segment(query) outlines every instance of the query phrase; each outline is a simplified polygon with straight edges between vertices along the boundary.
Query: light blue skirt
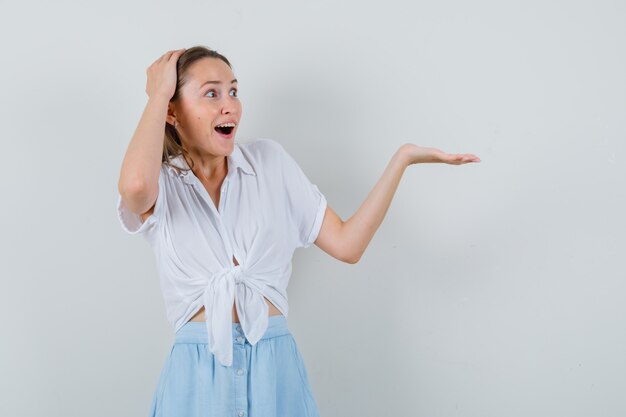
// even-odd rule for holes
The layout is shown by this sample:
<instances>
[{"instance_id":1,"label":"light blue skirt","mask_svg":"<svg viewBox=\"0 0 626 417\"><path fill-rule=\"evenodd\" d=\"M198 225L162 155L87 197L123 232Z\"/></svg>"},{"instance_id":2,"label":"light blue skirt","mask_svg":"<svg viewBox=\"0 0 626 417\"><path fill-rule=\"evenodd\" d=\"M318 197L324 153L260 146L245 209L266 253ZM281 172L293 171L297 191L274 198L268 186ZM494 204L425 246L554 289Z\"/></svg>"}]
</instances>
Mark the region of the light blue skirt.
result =
<instances>
[{"instance_id":1,"label":"light blue skirt","mask_svg":"<svg viewBox=\"0 0 626 417\"><path fill-rule=\"evenodd\" d=\"M239 323L233 323L233 367L224 367L207 348L207 333L205 322L188 322L176 332L174 343L162 369L150 408L149 417L319 417L319 412L309 382L305 365L295 341L287 326L287 319L282 315L268 316L269 322L266 332L254 347L244 336Z\"/></svg>"}]
</instances>

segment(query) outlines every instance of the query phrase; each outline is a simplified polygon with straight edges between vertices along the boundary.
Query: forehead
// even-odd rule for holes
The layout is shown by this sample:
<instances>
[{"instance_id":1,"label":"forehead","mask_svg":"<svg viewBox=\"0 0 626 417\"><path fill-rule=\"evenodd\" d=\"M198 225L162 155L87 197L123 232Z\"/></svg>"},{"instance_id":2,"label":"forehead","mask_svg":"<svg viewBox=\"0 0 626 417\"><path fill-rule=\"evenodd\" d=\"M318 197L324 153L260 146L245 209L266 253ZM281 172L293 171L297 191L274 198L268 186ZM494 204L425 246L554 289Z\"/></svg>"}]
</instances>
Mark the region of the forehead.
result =
<instances>
[{"instance_id":1,"label":"forehead","mask_svg":"<svg viewBox=\"0 0 626 417\"><path fill-rule=\"evenodd\" d=\"M229 66L223 61L217 58L203 58L190 66L187 75L188 83L194 86L199 86L208 80L221 81L223 84L230 85L231 81L235 78L233 73Z\"/></svg>"}]
</instances>

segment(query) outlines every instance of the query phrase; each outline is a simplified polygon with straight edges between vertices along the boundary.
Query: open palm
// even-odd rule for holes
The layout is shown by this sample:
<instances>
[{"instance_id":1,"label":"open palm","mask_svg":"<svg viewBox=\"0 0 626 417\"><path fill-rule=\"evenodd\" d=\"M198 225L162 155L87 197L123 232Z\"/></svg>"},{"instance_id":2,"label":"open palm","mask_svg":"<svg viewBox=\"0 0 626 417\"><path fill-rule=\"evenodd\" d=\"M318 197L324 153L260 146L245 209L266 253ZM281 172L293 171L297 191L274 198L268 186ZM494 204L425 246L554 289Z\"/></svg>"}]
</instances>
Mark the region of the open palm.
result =
<instances>
[{"instance_id":1,"label":"open palm","mask_svg":"<svg viewBox=\"0 0 626 417\"><path fill-rule=\"evenodd\" d=\"M401 151L407 159L409 165L419 163L444 163L456 165L459 165L472 162L481 162L480 158L473 154L468 153L462 154L449 154L439 149L431 147L423 147L410 143L402 145Z\"/></svg>"}]
</instances>

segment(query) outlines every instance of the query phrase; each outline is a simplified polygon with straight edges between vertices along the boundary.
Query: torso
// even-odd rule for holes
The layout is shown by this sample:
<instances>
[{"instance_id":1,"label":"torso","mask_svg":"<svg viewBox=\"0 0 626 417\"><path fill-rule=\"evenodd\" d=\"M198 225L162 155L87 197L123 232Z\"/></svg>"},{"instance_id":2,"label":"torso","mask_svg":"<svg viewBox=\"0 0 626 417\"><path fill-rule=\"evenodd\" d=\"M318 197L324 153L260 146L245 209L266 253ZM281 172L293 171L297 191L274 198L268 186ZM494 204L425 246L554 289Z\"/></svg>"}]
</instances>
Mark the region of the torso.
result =
<instances>
[{"instance_id":1,"label":"torso","mask_svg":"<svg viewBox=\"0 0 626 417\"><path fill-rule=\"evenodd\" d=\"M281 314L279 310L265 297L264 298L269 308L269 316L277 315ZM205 321L204 314L204 306L188 321ZM236 323L240 323L239 322L235 305L233 303L232 316L232 321ZM237 259L233 257L234 265L238 265Z\"/></svg>"},{"instance_id":2,"label":"torso","mask_svg":"<svg viewBox=\"0 0 626 417\"><path fill-rule=\"evenodd\" d=\"M201 180L214 203L216 208L219 207L219 202L221 183L216 186ZM202 306L194 316L188 321L200 322L205 321L204 312L204 306ZM280 315L282 314L265 296L264 298L269 308L268 316ZM232 314L232 321L235 323L239 323L239 321L235 305L233 303ZM142 221L144 221L154 210L154 204L149 210L141 215ZM234 266L239 264L234 256L233 257Z\"/></svg>"}]
</instances>

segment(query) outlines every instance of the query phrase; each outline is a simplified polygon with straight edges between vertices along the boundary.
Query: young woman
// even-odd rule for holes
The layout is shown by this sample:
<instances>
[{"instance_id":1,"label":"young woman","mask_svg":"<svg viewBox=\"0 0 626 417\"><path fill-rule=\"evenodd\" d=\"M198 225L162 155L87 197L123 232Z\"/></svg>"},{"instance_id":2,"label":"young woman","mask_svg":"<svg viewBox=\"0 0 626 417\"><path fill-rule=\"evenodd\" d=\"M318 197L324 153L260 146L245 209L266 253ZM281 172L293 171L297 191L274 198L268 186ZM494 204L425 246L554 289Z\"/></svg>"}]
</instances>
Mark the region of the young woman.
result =
<instances>
[{"instance_id":1,"label":"young woman","mask_svg":"<svg viewBox=\"0 0 626 417\"><path fill-rule=\"evenodd\" d=\"M297 417L320 416L311 390L304 361L287 326L287 286L291 273L293 250L315 244L335 259L356 264L382 221L406 167L416 163L439 162L457 165L481 160L472 154L447 154L440 150L406 143L396 151L379 181L353 216L344 222L330 207L317 186L311 183L300 167L276 140L261 138L245 144L233 142L243 113L237 94L237 82L229 61L216 51L198 46L165 53L146 70L148 102L124 157L119 180L118 213L122 226L128 233L142 235L154 249L168 320L175 329L175 340L163 367L152 401L150 416L208 416Z\"/></svg>"}]
</instances>

